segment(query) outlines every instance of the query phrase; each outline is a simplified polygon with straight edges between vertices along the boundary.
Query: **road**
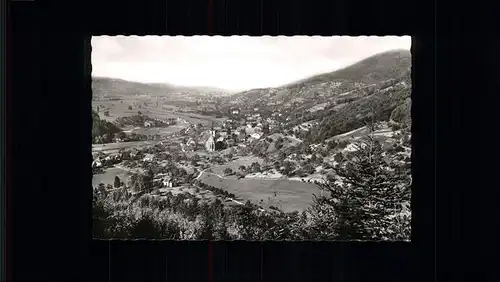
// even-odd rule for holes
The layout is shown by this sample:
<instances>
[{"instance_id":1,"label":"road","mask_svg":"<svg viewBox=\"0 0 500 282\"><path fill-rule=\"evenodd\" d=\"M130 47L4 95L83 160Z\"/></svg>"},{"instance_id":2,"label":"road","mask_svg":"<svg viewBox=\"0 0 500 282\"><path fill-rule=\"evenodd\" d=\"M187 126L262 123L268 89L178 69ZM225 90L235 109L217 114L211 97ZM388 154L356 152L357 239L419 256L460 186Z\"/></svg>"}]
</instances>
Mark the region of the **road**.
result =
<instances>
[{"instance_id":1,"label":"road","mask_svg":"<svg viewBox=\"0 0 500 282\"><path fill-rule=\"evenodd\" d=\"M135 148L148 146L152 146L157 144L161 141L135 141L131 142L121 142L117 143L97 144L92 144L92 151L97 152L95 151L100 151L104 152L106 151L110 151L134 147Z\"/></svg>"},{"instance_id":2,"label":"road","mask_svg":"<svg viewBox=\"0 0 500 282\"><path fill-rule=\"evenodd\" d=\"M110 151L116 151L120 149L133 148L138 148L150 146L153 146L160 143L162 141L135 141L131 142L120 142L116 143L98 144L92 144L92 151L95 152L99 151L103 152ZM183 126L179 125L179 130L176 132L180 131L185 128L189 127L190 123L185 120L181 118L179 120L182 125ZM164 136L168 136L176 133L171 133L167 135Z\"/></svg>"},{"instance_id":3,"label":"road","mask_svg":"<svg viewBox=\"0 0 500 282\"><path fill-rule=\"evenodd\" d=\"M112 165L115 167L128 172L136 174L143 174L137 169L133 170L135 169L128 168L118 164L114 164L116 165Z\"/></svg>"}]
</instances>

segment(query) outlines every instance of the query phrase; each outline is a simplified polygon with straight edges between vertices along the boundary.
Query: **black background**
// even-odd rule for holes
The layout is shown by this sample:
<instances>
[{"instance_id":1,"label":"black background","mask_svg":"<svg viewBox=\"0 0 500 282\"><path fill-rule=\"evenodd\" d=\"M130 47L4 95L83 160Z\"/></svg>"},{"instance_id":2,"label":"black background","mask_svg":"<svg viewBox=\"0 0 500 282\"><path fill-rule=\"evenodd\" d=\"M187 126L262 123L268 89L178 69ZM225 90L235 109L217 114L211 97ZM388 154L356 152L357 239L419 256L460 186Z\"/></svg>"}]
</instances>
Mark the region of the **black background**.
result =
<instances>
[{"instance_id":1,"label":"black background","mask_svg":"<svg viewBox=\"0 0 500 282\"><path fill-rule=\"evenodd\" d=\"M363 3L352 1L277 1L261 0L247 1L185 0L181 1L119 1L115 3L64 1L15 2L9 4L7 39L7 79L5 140L6 206L6 273L8 281L355 281L499 281L492 271L499 261L495 246L497 220L495 215L498 167L497 109L498 99L497 69L499 44L491 28L498 26L485 13L496 9L483 7L480 15L476 5L436 6L433 2L373 1ZM412 35L413 77L413 230L412 243L352 242L257 242L103 241L91 240L91 155L90 134L91 84L90 35L165 35Z\"/></svg>"}]
</instances>

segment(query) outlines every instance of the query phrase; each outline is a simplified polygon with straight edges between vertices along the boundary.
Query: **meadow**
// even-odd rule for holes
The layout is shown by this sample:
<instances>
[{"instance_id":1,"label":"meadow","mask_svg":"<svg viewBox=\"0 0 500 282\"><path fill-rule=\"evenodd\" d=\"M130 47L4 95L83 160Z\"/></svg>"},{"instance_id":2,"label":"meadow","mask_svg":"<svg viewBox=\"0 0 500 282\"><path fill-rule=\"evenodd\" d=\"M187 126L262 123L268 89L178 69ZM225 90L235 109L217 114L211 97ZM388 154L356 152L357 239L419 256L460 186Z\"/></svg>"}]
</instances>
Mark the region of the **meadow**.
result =
<instances>
[{"instance_id":1,"label":"meadow","mask_svg":"<svg viewBox=\"0 0 500 282\"><path fill-rule=\"evenodd\" d=\"M319 193L320 189L314 184L284 179L251 179L245 178L241 179L227 178L222 178L216 175L209 173L204 173L199 179L204 183L225 190L236 195L238 199L245 200L249 200L255 204L261 205L265 208L272 206L279 208L286 212L301 211L305 210L311 205L313 197L313 193Z\"/></svg>"},{"instance_id":2,"label":"meadow","mask_svg":"<svg viewBox=\"0 0 500 282\"><path fill-rule=\"evenodd\" d=\"M118 176L122 182L127 183L128 183L131 173L128 172L119 168L113 167L104 170L104 173L100 174L94 174L92 178L92 185L95 186L101 184L99 183L104 183L105 185L109 184L113 185L114 183L115 177Z\"/></svg>"}]
</instances>

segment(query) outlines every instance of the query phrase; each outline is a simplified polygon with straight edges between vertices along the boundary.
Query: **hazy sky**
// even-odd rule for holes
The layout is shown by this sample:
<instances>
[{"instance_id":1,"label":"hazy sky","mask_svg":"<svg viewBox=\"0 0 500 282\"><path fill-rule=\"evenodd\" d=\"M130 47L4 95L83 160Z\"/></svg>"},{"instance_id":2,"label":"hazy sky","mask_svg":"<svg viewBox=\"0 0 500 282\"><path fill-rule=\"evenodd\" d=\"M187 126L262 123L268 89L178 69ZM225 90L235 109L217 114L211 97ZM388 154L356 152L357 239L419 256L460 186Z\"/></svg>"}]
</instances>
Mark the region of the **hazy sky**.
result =
<instances>
[{"instance_id":1,"label":"hazy sky","mask_svg":"<svg viewBox=\"0 0 500 282\"><path fill-rule=\"evenodd\" d=\"M190 37L178 36L94 36L92 40L92 75L97 76L117 78L139 82L156 82L190 86L210 86L234 90L244 90L254 88L275 87L316 74L335 70L377 53L394 49L411 49L411 37L397 37L393 36L379 37L372 36L355 37L339 36L335 37L305 36L254 37L242 36L223 37L219 36L194 36Z\"/></svg>"}]
</instances>

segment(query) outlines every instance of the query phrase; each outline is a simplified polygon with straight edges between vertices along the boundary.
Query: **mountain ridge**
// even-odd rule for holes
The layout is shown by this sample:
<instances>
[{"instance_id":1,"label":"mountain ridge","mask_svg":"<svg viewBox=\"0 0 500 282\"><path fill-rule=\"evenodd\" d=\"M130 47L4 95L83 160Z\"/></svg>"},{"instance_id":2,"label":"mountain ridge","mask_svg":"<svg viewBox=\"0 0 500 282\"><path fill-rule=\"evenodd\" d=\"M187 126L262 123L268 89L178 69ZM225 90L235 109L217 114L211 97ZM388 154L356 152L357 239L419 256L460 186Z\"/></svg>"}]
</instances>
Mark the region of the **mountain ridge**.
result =
<instances>
[{"instance_id":1,"label":"mountain ridge","mask_svg":"<svg viewBox=\"0 0 500 282\"><path fill-rule=\"evenodd\" d=\"M231 93L231 91L219 88L207 86L181 86L168 83L145 83L126 80L125 79L97 76L92 76L92 89L94 97L119 96L147 95L158 96L167 96L171 94L182 92L190 92L190 94L195 94L202 95L216 92L224 94Z\"/></svg>"},{"instance_id":2,"label":"mountain ridge","mask_svg":"<svg viewBox=\"0 0 500 282\"><path fill-rule=\"evenodd\" d=\"M382 84L388 85L410 73L411 69L411 51L403 49L397 49L375 54L341 69L330 72L312 76L307 78L278 87L253 89L230 95L224 98L224 103L232 107L236 106L245 107L257 107L268 106L272 107L277 111L285 109L297 101L301 102L304 100L311 105L325 103L344 95L346 99L354 99L358 96L362 96L372 92L372 90Z\"/></svg>"}]
</instances>

